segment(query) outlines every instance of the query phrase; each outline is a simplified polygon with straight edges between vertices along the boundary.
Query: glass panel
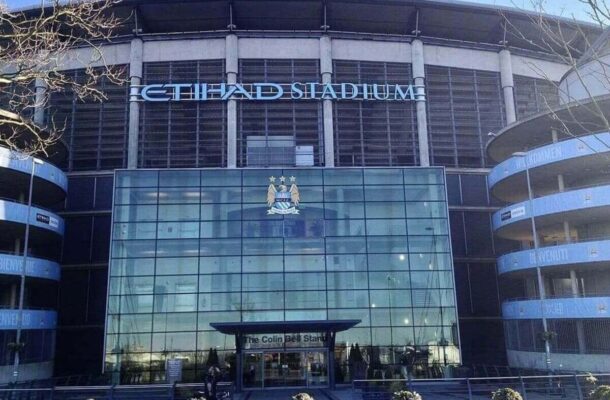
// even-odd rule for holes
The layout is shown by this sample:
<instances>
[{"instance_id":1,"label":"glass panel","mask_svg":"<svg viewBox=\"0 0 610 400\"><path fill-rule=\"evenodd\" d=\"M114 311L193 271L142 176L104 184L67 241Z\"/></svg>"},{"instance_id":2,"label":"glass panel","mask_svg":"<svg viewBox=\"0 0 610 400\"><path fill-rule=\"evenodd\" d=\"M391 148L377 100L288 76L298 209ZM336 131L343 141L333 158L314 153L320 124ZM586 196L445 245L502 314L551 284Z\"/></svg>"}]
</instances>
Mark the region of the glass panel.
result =
<instances>
[{"instance_id":1,"label":"glass panel","mask_svg":"<svg viewBox=\"0 0 610 400\"><path fill-rule=\"evenodd\" d=\"M388 219L384 220L380 219L378 220L367 220L366 228L367 230L367 234L371 236L400 235L406 235L406 225L404 220L400 219L392 220Z\"/></svg>"},{"instance_id":2,"label":"glass panel","mask_svg":"<svg viewBox=\"0 0 610 400\"><path fill-rule=\"evenodd\" d=\"M306 352L307 362L307 372L308 378L307 385L310 387L324 387L328 385L328 367L327 352Z\"/></svg>"},{"instance_id":3,"label":"glass panel","mask_svg":"<svg viewBox=\"0 0 610 400\"><path fill-rule=\"evenodd\" d=\"M246 353L243 357L243 383L245 388L263 388L263 377L264 373L263 366L263 353Z\"/></svg>"},{"instance_id":4,"label":"glass panel","mask_svg":"<svg viewBox=\"0 0 610 400\"><path fill-rule=\"evenodd\" d=\"M238 257L230 257L225 256L221 257L204 257L200 258L200 269L199 273L203 274L224 273L237 273L241 272L241 259Z\"/></svg>"},{"instance_id":5,"label":"glass panel","mask_svg":"<svg viewBox=\"0 0 610 400\"><path fill-rule=\"evenodd\" d=\"M165 188L159 189L159 196L158 194L160 204L172 204L193 203L198 204L201 200L200 195L199 188L191 188L181 187L179 188Z\"/></svg>"},{"instance_id":6,"label":"glass panel","mask_svg":"<svg viewBox=\"0 0 610 400\"><path fill-rule=\"evenodd\" d=\"M195 257L188 258L161 258L157 259L157 267L156 271L157 275L184 275L197 274L199 260Z\"/></svg>"},{"instance_id":7,"label":"glass panel","mask_svg":"<svg viewBox=\"0 0 610 400\"><path fill-rule=\"evenodd\" d=\"M326 256L326 267L328 271L363 271L367 270L367 261L365 255L351 254L346 255L332 255Z\"/></svg>"},{"instance_id":8,"label":"glass panel","mask_svg":"<svg viewBox=\"0 0 610 400\"><path fill-rule=\"evenodd\" d=\"M302 291L295 290L291 291L285 291L285 303L287 309L303 309L326 308L326 291Z\"/></svg>"},{"instance_id":9,"label":"glass panel","mask_svg":"<svg viewBox=\"0 0 610 400\"><path fill-rule=\"evenodd\" d=\"M325 219L359 219L364 218L364 203L358 202L353 203L325 203Z\"/></svg>"},{"instance_id":10,"label":"glass panel","mask_svg":"<svg viewBox=\"0 0 610 400\"><path fill-rule=\"evenodd\" d=\"M289 272L302 271L325 271L325 259L323 255L315 255L311 256L305 255L300 255L296 256L285 256L285 271Z\"/></svg>"},{"instance_id":11,"label":"glass panel","mask_svg":"<svg viewBox=\"0 0 610 400\"><path fill-rule=\"evenodd\" d=\"M283 260L283 256L268 256L263 255L259 256L243 256L243 273L250 272L282 272L284 265Z\"/></svg>"},{"instance_id":12,"label":"glass panel","mask_svg":"<svg viewBox=\"0 0 610 400\"><path fill-rule=\"evenodd\" d=\"M409 255L405 254L369 254L368 257L369 270L373 270L390 271L400 270L405 271L409 269Z\"/></svg>"},{"instance_id":13,"label":"glass panel","mask_svg":"<svg viewBox=\"0 0 610 400\"><path fill-rule=\"evenodd\" d=\"M195 204L181 204L179 205L160 205L159 208L158 219L161 221L199 221L199 205Z\"/></svg>"},{"instance_id":14,"label":"glass panel","mask_svg":"<svg viewBox=\"0 0 610 400\"><path fill-rule=\"evenodd\" d=\"M446 203L440 202L406 202L407 218L446 218Z\"/></svg>"},{"instance_id":15,"label":"glass panel","mask_svg":"<svg viewBox=\"0 0 610 400\"><path fill-rule=\"evenodd\" d=\"M364 193L362 187L354 186L339 186L335 187L331 186L326 186L324 189L324 201L329 202L356 202L364 200Z\"/></svg>"},{"instance_id":16,"label":"glass panel","mask_svg":"<svg viewBox=\"0 0 610 400\"><path fill-rule=\"evenodd\" d=\"M115 204L119 205L124 204L135 204L139 205L148 204L157 204L158 198L158 190L155 186L155 188L117 188L115 192Z\"/></svg>"},{"instance_id":17,"label":"glass panel","mask_svg":"<svg viewBox=\"0 0 610 400\"><path fill-rule=\"evenodd\" d=\"M419 185L412 185L410 186L405 186L405 199L408 201L417 201L432 200L434 201L445 200L445 186Z\"/></svg>"},{"instance_id":18,"label":"glass panel","mask_svg":"<svg viewBox=\"0 0 610 400\"><path fill-rule=\"evenodd\" d=\"M364 169L364 181L365 185L382 185L399 184L403 182L403 177L401 169Z\"/></svg>"},{"instance_id":19,"label":"glass panel","mask_svg":"<svg viewBox=\"0 0 610 400\"><path fill-rule=\"evenodd\" d=\"M241 186L241 171L221 170L201 170L201 186L220 186L224 187L229 186Z\"/></svg>"},{"instance_id":20,"label":"glass panel","mask_svg":"<svg viewBox=\"0 0 610 400\"><path fill-rule=\"evenodd\" d=\"M448 224L447 220L443 219L408 219L407 222L408 231L409 235L446 235L449 233L448 228Z\"/></svg>"},{"instance_id":21,"label":"glass panel","mask_svg":"<svg viewBox=\"0 0 610 400\"><path fill-rule=\"evenodd\" d=\"M186 187L193 186L198 187L200 184L200 175L199 171L173 171L163 170L159 172L159 186L172 187Z\"/></svg>"},{"instance_id":22,"label":"glass panel","mask_svg":"<svg viewBox=\"0 0 610 400\"><path fill-rule=\"evenodd\" d=\"M365 186L365 197L367 201L381 201L385 202L392 201L404 201L404 190L403 186L389 186L385 186L371 187Z\"/></svg>"},{"instance_id":23,"label":"glass panel","mask_svg":"<svg viewBox=\"0 0 610 400\"><path fill-rule=\"evenodd\" d=\"M324 169L324 185L340 185L342 186L347 184L352 185L359 185L363 183L362 170L360 169Z\"/></svg>"},{"instance_id":24,"label":"glass panel","mask_svg":"<svg viewBox=\"0 0 610 400\"><path fill-rule=\"evenodd\" d=\"M379 202L377 203L366 203L366 214L367 218L405 218L405 202Z\"/></svg>"},{"instance_id":25,"label":"glass panel","mask_svg":"<svg viewBox=\"0 0 610 400\"><path fill-rule=\"evenodd\" d=\"M413 168L405 171L404 176L404 180L405 184L443 184L443 173L442 169L427 169Z\"/></svg>"}]
</instances>

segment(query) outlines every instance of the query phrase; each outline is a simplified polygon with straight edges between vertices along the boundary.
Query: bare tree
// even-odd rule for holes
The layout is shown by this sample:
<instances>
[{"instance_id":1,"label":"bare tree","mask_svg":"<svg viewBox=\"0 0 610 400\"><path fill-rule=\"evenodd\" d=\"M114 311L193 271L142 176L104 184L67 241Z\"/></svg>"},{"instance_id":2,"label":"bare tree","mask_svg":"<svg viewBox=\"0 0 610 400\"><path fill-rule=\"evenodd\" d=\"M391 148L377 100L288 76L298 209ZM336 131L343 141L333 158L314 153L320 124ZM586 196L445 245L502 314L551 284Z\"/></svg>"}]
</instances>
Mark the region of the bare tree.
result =
<instances>
[{"instance_id":1,"label":"bare tree","mask_svg":"<svg viewBox=\"0 0 610 400\"><path fill-rule=\"evenodd\" d=\"M56 121L47 111L49 98L53 93L72 92L77 101L93 100L102 102L106 97L99 84L103 78L118 84L124 83L121 70L106 63L102 47L109 42L121 22L111 11L117 0L72 0L66 1L54 0L44 8L13 12L0 0L0 145L25 155L46 154L49 148L60 138L65 121ZM61 70L66 61L85 69L84 77L77 79Z\"/></svg>"},{"instance_id":2,"label":"bare tree","mask_svg":"<svg viewBox=\"0 0 610 400\"><path fill-rule=\"evenodd\" d=\"M531 4L535 12L527 14L531 23L537 30L536 34L526 33L508 17L504 17L508 45L511 41L526 42L532 45L538 50L550 55L558 62L565 64L568 70L572 71L571 79L582 89L577 97L568 90L566 85L560 85L541 65L529 62L528 66L539 76L555 87L559 96L566 107L558 107L555 100L543 96L542 100L555 129L564 136L575 137L574 132L592 132L610 129L610 113L604 96L600 96L599 88L603 88L610 95L610 49L608 39L608 28L610 24L610 0L578 0L574 3L584 8L584 12L592 20L588 24L577 20L570 9L564 10L563 18L552 18L546 11L546 0L532 0ZM581 67L585 60L590 64L584 71Z\"/></svg>"}]
</instances>

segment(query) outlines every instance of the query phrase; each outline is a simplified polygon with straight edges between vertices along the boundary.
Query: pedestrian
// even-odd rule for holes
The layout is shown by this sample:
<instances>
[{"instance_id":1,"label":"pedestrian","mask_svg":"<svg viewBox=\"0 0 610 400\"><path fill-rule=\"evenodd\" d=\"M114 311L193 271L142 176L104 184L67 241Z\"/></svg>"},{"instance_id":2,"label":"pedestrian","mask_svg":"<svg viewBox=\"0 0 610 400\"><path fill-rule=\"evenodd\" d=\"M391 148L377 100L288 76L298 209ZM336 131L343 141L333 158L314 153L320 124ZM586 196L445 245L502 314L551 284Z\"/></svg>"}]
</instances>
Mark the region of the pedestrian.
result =
<instances>
[{"instance_id":1,"label":"pedestrian","mask_svg":"<svg viewBox=\"0 0 610 400\"><path fill-rule=\"evenodd\" d=\"M210 391L211 399L216 399L216 394L217 384L221 376L221 372L219 368L215 365L212 365L208 370L208 377L210 384Z\"/></svg>"}]
</instances>

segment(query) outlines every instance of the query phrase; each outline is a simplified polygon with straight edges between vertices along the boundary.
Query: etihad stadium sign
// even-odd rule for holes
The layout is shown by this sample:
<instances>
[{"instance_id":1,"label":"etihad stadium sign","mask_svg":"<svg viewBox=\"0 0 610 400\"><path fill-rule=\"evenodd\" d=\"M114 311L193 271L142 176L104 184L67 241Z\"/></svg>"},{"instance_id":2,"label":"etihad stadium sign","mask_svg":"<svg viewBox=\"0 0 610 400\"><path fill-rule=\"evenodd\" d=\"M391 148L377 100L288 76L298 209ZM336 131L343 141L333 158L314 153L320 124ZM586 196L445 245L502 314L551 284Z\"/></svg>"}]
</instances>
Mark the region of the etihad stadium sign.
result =
<instances>
[{"instance_id":1,"label":"etihad stadium sign","mask_svg":"<svg viewBox=\"0 0 610 400\"><path fill-rule=\"evenodd\" d=\"M142 86L133 86L131 92L131 101L160 102L203 101L219 100L224 101L233 99L238 100L268 101L279 100L345 100L376 101L425 101L425 91L423 85L407 84L394 84L318 83L314 82L308 83L295 82L290 84L264 83L241 84L217 83L176 83L154 84Z\"/></svg>"}]
</instances>

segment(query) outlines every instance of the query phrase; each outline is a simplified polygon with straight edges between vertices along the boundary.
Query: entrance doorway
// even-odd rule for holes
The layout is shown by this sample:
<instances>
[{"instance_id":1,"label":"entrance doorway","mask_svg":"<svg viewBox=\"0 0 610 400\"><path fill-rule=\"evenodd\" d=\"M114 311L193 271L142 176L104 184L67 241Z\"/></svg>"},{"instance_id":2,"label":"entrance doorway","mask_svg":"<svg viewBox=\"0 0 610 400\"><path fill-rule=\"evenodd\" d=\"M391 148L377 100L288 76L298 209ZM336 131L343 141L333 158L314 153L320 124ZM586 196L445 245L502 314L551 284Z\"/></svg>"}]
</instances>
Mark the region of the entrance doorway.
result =
<instances>
[{"instance_id":1,"label":"entrance doorway","mask_svg":"<svg viewBox=\"0 0 610 400\"><path fill-rule=\"evenodd\" d=\"M303 387L316 388L329 386L328 365L328 353L327 349L305 350L293 349L289 351L273 351L245 352L242 359L243 387L250 389L274 388L283 387Z\"/></svg>"}]
</instances>

